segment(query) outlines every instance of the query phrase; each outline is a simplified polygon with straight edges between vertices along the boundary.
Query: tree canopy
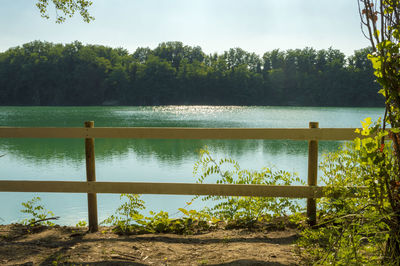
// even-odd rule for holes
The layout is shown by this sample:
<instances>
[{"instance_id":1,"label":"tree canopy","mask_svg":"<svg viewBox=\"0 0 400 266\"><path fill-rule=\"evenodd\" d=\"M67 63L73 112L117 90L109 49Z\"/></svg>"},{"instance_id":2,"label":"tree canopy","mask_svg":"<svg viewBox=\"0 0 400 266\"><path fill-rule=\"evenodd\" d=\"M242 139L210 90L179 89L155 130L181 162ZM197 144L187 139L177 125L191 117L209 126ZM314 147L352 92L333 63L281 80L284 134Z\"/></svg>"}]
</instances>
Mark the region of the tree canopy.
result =
<instances>
[{"instance_id":1,"label":"tree canopy","mask_svg":"<svg viewBox=\"0 0 400 266\"><path fill-rule=\"evenodd\" d=\"M377 94L378 86L374 81L372 65L367 58L370 49L362 49L355 51L353 55L346 57L341 51L331 48L324 50L316 50L312 48L267 51L261 56L246 51L240 48L233 48L220 54L205 54L199 46L187 46L180 42L162 42L154 49L139 47L131 54L124 48L112 48L99 45L84 45L78 41L68 44L56 44L47 42L35 41L8 50L0 54L0 105L105 105L109 104L130 105L275 105L310 106L383 106L381 97Z\"/></svg>"}]
</instances>

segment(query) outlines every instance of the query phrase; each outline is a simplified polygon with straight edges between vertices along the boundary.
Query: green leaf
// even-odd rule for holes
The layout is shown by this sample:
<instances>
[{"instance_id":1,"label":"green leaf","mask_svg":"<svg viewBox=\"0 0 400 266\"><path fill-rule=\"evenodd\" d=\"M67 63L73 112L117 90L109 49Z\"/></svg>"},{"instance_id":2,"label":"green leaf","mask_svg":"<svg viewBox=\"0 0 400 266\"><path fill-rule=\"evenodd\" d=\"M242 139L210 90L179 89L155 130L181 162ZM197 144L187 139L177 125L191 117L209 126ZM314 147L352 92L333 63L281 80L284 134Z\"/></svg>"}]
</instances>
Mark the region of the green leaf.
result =
<instances>
[{"instance_id":1,"label":"green leaf","mask_svg":"<svg viewBox=\"0 0 400 266\"><path fill-rule=\"evenodd\" d=\"M182 208L177 209L187 216L189 216L189 213L186 209Z\"/></svg>"},{"instance_id":2,"label":"green leaf","mask_svg":"<svg viewBox=\"0 0 400 266\"><path fill-rule=\"evenodd\" d=\"M384 96L385 98L386 96L385 89L381 89L377 92L380 94Z\"/></svg>"}]
</instances>

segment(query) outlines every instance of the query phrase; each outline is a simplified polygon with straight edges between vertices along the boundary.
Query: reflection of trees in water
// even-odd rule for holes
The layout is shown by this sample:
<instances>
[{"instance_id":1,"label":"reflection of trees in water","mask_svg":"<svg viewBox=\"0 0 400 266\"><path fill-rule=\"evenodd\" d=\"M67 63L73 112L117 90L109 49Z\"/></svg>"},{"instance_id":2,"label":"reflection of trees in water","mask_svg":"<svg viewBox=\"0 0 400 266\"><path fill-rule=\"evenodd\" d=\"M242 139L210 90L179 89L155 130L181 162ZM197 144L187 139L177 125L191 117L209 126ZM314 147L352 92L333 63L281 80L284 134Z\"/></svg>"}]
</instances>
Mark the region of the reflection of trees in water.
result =
<instances>
[{"instance_id":1,"label":"reflection of trees in water","mask_svg":"<svg viewBox=\"0 0 400 266\"><path fill-rule=\"evenodd\" d=\"M240 157L247 153L258 151L271 155L286 154L294 155L299 154L307 156L308 146L306 141L251 140L153 140L141 139L137 140L129 139L96 139L95 146L96 159L101 160L106 160L116 157L124 157L133 152L136 158L141 160L145 160L151 156L161 161L172 163L179 163L190 158L197 159L199 149L208 146L212 151L225 154L228 157L235 158ZM0 141L0 150L2 154L7 153L39 164L57 161L68 161L74 163L82 162L85 158L84 143L84 139L4 139ZM341 143L332 141L320 142L320 152L332 151L338 148Z\"/></svg>"}]
</instances>

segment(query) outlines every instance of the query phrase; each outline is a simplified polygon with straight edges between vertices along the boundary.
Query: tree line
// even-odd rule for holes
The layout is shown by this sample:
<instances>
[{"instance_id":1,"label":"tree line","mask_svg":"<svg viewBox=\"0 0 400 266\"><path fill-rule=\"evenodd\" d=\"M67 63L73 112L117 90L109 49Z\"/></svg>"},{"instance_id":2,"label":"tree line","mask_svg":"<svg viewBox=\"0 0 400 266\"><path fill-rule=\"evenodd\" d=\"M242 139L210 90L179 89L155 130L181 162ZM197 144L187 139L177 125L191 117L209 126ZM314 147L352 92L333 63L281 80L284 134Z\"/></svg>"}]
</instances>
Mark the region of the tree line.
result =
<instances>
[{"instance_id":1,"label":"tree line","mask_svg":"<svg viewBox=\"0 0 400 266\"><path fill-rule=\"evenodd\" d=\"M137 48L133 54L122 48L114 48L98 45L84 45L78 41L68 44L54 44L49 42L33 41L0 53L0 105L67 105L71 106L86 105L229 105L330 106L383 106L383 98L376 93L380 89L374 80L372 65L367 58L370 48L356 50L353 55L346 57L341 51L332 48L321 50L311 48L268 51L261 56L247 52L240 48L233 48L221 54L205 54L199 46L187 46L180 42L167 42L159 44L155 49L145 48Z\"/></svg>"}]
</instances>

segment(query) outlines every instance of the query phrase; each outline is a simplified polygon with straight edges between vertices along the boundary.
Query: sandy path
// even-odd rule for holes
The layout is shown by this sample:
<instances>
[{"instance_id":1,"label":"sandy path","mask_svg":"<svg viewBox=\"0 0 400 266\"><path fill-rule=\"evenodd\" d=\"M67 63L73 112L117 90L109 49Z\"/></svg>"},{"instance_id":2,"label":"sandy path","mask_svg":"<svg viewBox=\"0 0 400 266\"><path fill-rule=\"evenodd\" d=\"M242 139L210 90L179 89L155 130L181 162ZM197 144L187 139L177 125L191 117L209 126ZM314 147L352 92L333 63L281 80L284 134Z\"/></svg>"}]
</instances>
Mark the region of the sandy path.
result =
<instances>
[{"instance_id":1,"label":"sandy path","mask_svg":"<svg viewBox=\"0 0 400 266\"><path fill-rule=\"evenodd\" d=\"M0 227L0 265L58 265L62 264L89 265L298 265L298 260L293 251L293 243L296 239L297 232L293 229L287 229L283 231L252 231L240 229L232 230L219 230L197 235L151 234L124 236L119 236L111 232L110 228L104 227L98 233L90 234L85 233L84 229L79 229L71 227L63 227L43 228L33 233L27 233L24 227L20 226L5 225Z\"/></svg>"}]
</instances>

